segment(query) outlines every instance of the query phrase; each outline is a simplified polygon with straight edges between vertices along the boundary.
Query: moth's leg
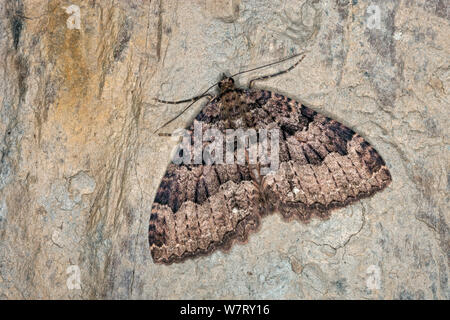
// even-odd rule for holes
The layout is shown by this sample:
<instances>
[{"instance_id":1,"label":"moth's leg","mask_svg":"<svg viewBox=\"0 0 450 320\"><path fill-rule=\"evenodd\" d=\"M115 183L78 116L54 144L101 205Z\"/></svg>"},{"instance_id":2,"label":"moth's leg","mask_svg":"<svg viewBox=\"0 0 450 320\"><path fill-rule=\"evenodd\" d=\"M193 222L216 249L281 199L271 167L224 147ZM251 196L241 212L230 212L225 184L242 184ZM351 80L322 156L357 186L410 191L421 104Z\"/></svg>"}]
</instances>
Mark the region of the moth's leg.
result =
<instances>
[{"instance_id":1,"label":"moth's leg","mask_svg":"<svg viewBox=\"0 0 450 320\"><path fill-rule=\"evenodd\" d=\"M268 79L274 77L284 74L292 70L293 69L304 59L305 55L303 55L296 63L287 69L281 71L274 74L264 76L253 79L250 81L248 87L251 88L252 88L255 81Z\"/></svg>"},{"instance_id":2,"label":"moth's leg","mask_svg":"<svg viewBox=\"0 0 450 320\"><path fill-rule=\"evenodd\" d=\"M180 133L166 133L162 132L157 134L159 135L157 136L168 137L182 137L183 135L178 134ZM186 134L192 135L193 134L192 130L188 130L187 127L185 130Z\"/></svg>"},{"instance_id":3,"label":"moth's leg","mask_svg":"<svg viewBox=\"0 0 450 320\"><path fill-rule=\"evenodd\" d=\"M171 102L157 99L154 99L158 101L162 101L165 103L171 103L173 104L185 102L190 102L187 107L186 107L176 116L170 120L165 123L165 124L154 131L153 133L155 133L178 118L180 116L197 101L201 98L206 97L208 97L210 102L213 98L214 100L214 96L210 94L206 94L199 96L188 100L176 101Z\"/></svg>"},{"instance_id":4,"label":"moth's leg","mask_svg":"<svg viewBox=\"0 0 450 320\"><path fill-rule=\"evenodd\" d=\"M161 103L168 104L179 104L188 102L192 102L204 97L207 97L212 98L213 96L209 94L207 94L198 96L188 99L181 100L175 101L171 101L163 100L156 98L154 100Z\"/></svg>"}]
</instances>

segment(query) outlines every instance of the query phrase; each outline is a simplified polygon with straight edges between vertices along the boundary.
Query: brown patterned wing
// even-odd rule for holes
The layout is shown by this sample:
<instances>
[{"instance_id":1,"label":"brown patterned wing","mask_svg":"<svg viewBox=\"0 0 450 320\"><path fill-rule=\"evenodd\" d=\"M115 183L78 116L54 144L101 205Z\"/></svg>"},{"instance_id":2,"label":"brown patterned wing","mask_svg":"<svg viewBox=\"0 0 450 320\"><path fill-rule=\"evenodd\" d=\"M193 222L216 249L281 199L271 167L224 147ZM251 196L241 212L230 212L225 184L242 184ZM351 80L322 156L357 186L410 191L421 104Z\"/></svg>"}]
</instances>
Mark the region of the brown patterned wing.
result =
<instances>
[{"instance_id":1,"label":"brown patterned wing","mask_svg":"<svg viewBox=\"0 0 450 320\"><path fill-rule=\"evenodd\" d=\"M170 163L158 189L152 208L149 227L149 240L151 252L154 262L169 264L175 262L180 262L187 258L207 254L217 249L228 250L234 241L245 242L250 232L256 230L260 223L260 215L263 209L258 188L252 181L249 170L246 166L234 164L218 164L206 165L184 164L178 165ZM196 120L201 121L204 132L208 127L225 128L218 110L219 106L214 100L197 116Z\"/></svg>"},{"instance_id":2,"label":"brown patterned wing","mask_svg":"<svg viewBox=\"0 0 450 320\"><path fill-rule=\"evenodd\" d=\"M323 218L328 218L332 209L346 206L350 203L362 198L367 197L384 188L391 182L391 175L383 160L374 148L359 135L352 130L338 122L318 113L307 107L282 95L274 94L267 91L256 90L251 93L259 98L259 104L265 113L272 116L282 132L280 144L280 167L278 171L271 173L264 178L263 185L265 202L275 210L279 210L285 218L295 217L307 223L313 215Z\"/></svg>"},{"instance_id":3,"label":"brown patterned wing","mask_svg":"<svg viewBox=\"0 0 450 320\"><path fill-rule=\"evenodd\" d=\"M160 198L153 204L149 232L149 239L152 256L155 262L162 263L180 262L187 258L209 253L218 248L228 251L234 240L245 242L250 232L256 230L260 223L260 207L259 194L255 186L249 180L236 183L231 180L221 186L217 192L200 204L193 201L184 201L175 213L169 205L160 203Z\"/></svg>"}]
</instances>

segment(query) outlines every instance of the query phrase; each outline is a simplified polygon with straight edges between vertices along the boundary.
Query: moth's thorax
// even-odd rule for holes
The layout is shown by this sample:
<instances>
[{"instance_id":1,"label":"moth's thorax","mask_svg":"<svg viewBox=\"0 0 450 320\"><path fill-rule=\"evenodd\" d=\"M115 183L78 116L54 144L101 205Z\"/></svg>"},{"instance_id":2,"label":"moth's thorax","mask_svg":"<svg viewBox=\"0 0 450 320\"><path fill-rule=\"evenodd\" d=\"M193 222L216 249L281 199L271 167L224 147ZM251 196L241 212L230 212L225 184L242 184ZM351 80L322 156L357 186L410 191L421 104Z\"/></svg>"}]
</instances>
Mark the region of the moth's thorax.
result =
<instances>
[{"instance_id":1,"label":"moth's thorax","mask_svg":"<svg viewBox=\"0 0 450 320\"><path fill-rule=\"evenodd\" d=\"M251 114L247 113L250 111L250 104L248 104L247 97L242 92L242 91L233 87L233 89L229 89L226 91L220 93L218 105L220 109L221 117L224 121L226 128L231 129L238 129L242 127L247 127L247 118L251 118Z\"/></svg>"}]
</instances>

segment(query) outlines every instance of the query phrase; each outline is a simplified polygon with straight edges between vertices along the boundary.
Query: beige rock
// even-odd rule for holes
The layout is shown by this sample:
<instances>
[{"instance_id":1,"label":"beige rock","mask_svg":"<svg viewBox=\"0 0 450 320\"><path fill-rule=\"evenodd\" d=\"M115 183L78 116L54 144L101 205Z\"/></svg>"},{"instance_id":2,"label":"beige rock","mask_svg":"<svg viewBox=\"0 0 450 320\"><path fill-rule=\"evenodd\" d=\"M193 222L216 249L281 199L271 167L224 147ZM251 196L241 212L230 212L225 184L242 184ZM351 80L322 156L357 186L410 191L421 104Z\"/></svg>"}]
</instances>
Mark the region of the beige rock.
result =
<instances>
[{"instance_id":1,"label":"beige rock","mask_svg":"<svg viewBox=\"0 0 450 320\"><path fill-rule=\"evenodd\" d=\"M449 299L449 229L450 151L449 147L450 67L450 15L445 1L376 1L370 9L367 1L302 0L274 1L175 1L14 0L0 2L0 261L0 299L183 298L258 298ZM237 245L228 253L217 252L211 255L169 266L152 264L146 233L151 204L175 141L152 134L156 128L179 113L184 105L161 105L151 100L156 97L173 100L196 96L218 80L222 72L233 73L268 63L307 49L306 59L290 73L255 84L260 88L268 88L302 101L354 129L371 142L385 159L394 178L390 187L373 197L336 212L329 221L314 221L307 225L296 222L286 223L276 214L265 218L260 232L252 236L246 245ZM236 82L245 87L250 79L286 68L293 62L287 62L240 76ZM184 126L202 108L203 100L165 129L169 132Z\"/></svg>"}]
</instances>

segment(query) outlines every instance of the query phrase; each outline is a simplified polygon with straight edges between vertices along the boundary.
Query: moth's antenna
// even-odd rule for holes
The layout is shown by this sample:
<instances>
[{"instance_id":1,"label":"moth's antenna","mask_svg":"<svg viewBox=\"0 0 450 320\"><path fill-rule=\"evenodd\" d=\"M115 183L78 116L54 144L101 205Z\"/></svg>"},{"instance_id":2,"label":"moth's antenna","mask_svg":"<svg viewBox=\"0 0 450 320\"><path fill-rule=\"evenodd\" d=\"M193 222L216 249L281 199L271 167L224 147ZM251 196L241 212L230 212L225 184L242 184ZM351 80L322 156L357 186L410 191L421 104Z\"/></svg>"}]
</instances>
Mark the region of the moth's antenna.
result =
<instances>
[{"instance_id":1,"label":"moth's antenna","mask_svg":"<svg viewBox=\"0 0 450 320\"><path fill-rule=\"evenodd\" d=\"M296 54L277 61L272 63L257 67L243 71L237 73L232 75L231 77L234 77L238 75L253 71L271 66L294 58L305 54L302 52L297 54Z\"/></svg>"},{"instance_id":2,"label":"moth's antenna","mask_svg":"<svg viewBox=\"0 0 450 320\"><path fill-rule=\"evenodd\" d=\"M220 83L218 82L206 89L197 99L196 99L187 106L176 116L165 123L160 127L153 132L154 133L158 132L158 131L166 126L171 123L178 118L188 109L196 102L203 97L206 96L209 91L217 85ZM243 71L234 74L230 76L232 78L238 75L253 71L271 66L288 60L292 59L301 55L304 55L304 51L300 53L296 54L277 61L272 63L257 67Z\"/></svg>"}]
</instances>

